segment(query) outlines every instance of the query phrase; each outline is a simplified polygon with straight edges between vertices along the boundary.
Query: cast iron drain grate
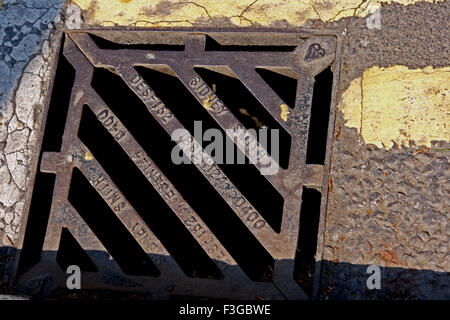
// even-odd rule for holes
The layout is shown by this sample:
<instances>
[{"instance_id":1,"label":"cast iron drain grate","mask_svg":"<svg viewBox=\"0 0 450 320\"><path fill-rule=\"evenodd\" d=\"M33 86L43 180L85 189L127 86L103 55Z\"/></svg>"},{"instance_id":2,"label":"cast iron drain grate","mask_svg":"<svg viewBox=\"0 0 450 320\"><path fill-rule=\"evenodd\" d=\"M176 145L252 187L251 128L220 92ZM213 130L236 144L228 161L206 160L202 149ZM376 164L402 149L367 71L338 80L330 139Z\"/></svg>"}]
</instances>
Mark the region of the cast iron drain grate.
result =
<instances>
[{"instance_id":1,"label":"cast iron drain grate","mask_svg":"<svg viewBox=\"0 0 450 320\"><path fill-rule=\"evenodd\" d=\"M147 292L156 296L187 295L223 298L303 299L312 293L311 274L314 270L314 254L321 251L321 233L326 206L331 139L334 121L335 85L338 75L337 36L332 33L307 31L295 32L152 30L91 30L63 33L58 66L54 71L53 89L45 110L46 128L41 131L41 151L37 159L33 190L28 196L27 228L21 240L22 248L16 270L19 290L28 294L45 295L57 288L66 288L67 267L74 264L82 269L82 288ZM260 175L264 168L252 160L248 149L235 146L247 160L246 164L236 165L213 162L175 165L170 159L175 143L170 136L178 129L187 129L195 137L194 121L202 121L203 129L216 128L222 132L238 128L261 128L278 129L280 133L280 154L275 175ZM196 153L212 159L201 142L195 141Z\"/></svg>"}]
</instances>

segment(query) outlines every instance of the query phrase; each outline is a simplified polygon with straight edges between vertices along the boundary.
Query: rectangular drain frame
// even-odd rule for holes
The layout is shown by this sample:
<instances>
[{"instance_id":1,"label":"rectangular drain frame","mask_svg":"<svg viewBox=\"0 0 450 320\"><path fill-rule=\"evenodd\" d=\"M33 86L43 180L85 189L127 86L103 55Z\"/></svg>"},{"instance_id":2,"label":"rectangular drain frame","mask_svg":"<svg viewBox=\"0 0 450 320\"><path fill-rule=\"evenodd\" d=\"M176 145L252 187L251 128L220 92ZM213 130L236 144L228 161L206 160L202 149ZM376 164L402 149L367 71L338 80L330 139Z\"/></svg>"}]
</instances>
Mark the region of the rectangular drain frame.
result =
<instances>
[{"instance_id":1,"label":"rectangular drain frame","mask_svg":"<svg viewBox=\"0 0 450 320\"><path fill-rule=\"evenodd\" d=\"M38 149L35 155L30 183L34 184L37 170L56 174L50 215L40 261L17 279L14 277L17 290L22 293L44 296L57 288L66 287L67 274L55 261L62 228L68 228L98 268L99 273L85 272L82 279L83 289L106 289L154 293L158 295L189 295L219 298L253 299L258 296L267 299L308 299L307 295L294 280L294 261L297 247L303 186L312 185L322 191L318 232L313 297L317 295L320 278L320 265L328 190L328 179L334 128L336 96L339 75L341 46L340 35L332 31L301 30L297 31L262 30L166 29L136 29L132 31L120 29L91 29L62 32L65 39L63 54L76 70L76 78L72 89L61 152L46 152L41 149L45 125L40 129ZM233 187L234 197L215 186L216 190L274 259L273 282L256 282L249 279L236 262L206 225L160 171L158 182L147 177L137 161L145 158L158 171L155 165L117 117L118 132L122 132L118 142L225 276L219 280L191 278L184 275L178 265L114 184L94 158L86 160L84 156L89 151L76 136L83 105L87 104L96 115L105 110L114 114L90 86L94 68L106 68L114 71L145 104L150 113L168 133L183 127L180 123L134 69L133 65L145 66L152 64L168 64L200 103L212 96L221 108L217 112L212 108L207 111L224 130L241 124L206 84L200 87L210 89L203 95L188 82L202 80L192 68L197 65L221 65L230 67L242 82L272 116L292 137L289 166L286 170L282 169L275 175L266 177L284 199L281 232L276 233L215 164L213 165ZM95 251L108 252L67 200L73 166L77 167L92 184L100 176L108 180L121 199L123 207L115 213L161 272L159 277L132 276L123 273L114 261L106 266ZM334 66L325 160L324 165L305 164L314 76L330 65ZM249 72L256 67L289 67L297 73L298 79L295 107L289 110L287 121L283 120L279 107L284 103L256 73ZM119 43L184 44L185 51L151 51L139 49L127 49L111 50L98 48L88 33ZM223 45L256 46L266 45L275 46L297 46L294 52L205 51L205 34ZM251 223L237 204L240 199L258 216L259 226ZM43 115L45 123L58 62L55 58L49 90ZM24 227L17 242L17 251L13 276L17 273L25 232ZM33 189L29 188L22 225L26 226ZM198 236L186 219L193 219L205 232ZM211 182L207 169L197 164L197 169ZM42 151L41 164L37 163ZM107 204L107 199L97 190ZM171 195L167 197L167 187Z\"/></svg>"}]
</instances>

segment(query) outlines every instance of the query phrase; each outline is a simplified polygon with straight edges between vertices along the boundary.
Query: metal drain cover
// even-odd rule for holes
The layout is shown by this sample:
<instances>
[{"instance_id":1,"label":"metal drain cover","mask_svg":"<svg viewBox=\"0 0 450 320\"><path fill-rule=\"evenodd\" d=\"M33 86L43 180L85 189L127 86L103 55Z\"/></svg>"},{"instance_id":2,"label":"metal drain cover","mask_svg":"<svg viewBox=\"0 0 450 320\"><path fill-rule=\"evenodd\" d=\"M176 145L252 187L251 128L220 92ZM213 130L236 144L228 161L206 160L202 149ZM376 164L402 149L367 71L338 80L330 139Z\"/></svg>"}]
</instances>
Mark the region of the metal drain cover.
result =
<instances>
[{"instance_id":1,"label":"metal drain cover","mask_svg":"<svg viewBox=\"0 0 450 320\"><path fill-rule=\"evenodd\" d=\"M320 215L322 224L326 207L331 135L333 131L335 82L338 76L337 37L332 33L307 31L291 33L282 32L181 30L133 30L89 30L63 33L59 69L63 58L75 72L73 86L61 89L59 82L70 76L68 72L54 82L53 90L68 91L70 98L67 102L49 96L45 114L47 124L41 135L42 150L36 160L35 188L28 195L26 229L21 241L23 247L16 270L19 291L29 294L47 294L56 288L65 288L68 275L61 261L70 261L70 251L60 253L63 238L70 237L84 252L89 263L87 267L82 267L82 289L105 289L152 293L156 295L187 295L223 298L306 299L307 295L293 277L300 229L303 187L312 186L322 191ZM252 202L256 198L248 197L226 173L223 166L213 162L208 164L190 164L234 215L240 226L273 261L266 276L252 279L234 254L243 243L233 243L237 230L222 230L220 238L204 218L196 212L196 203L171 181L170 173L159 167L148 153L157 154L159 142L152 142L155 136L144 136L147 129L158 127L169 137L175 130L184 128L182 120L156 91L138 68L151 69L177 80L222 130L245 127L203 76L195 70L200 67L240 81L260 103L267 114L292 141L288 150L288 166L271 175L260 176L282 197L279 228L273 227ZM328 119L323 163L307 163L307 153L312 102L315 76L333 65L333 87L330 111L318 112L319 116ZM197 259L177 250L183 246L171 226L152 230L138 203L152 207L152 199L140 188L147 183L159 196L158 203L167 206L201 253L197 256L212 261L213 274L196 272L184 266ZM103 87L106 95L115 93L109 82L93 79L94 72L101 69L122 81L126 90L145 106L145 114L157 122L145 124L144 115L139 117L134 101L123 100L118 112L93 87L95 82ZM295 100L290 107L255 71L256 67L266 69L297 81ZM112 143L103 151L93 150L87 141L99 139L102 134ZM142 250L145 254L134 267L127 268L127 259L138 257ZM100 211L107 211L114 223L102 219ZM321 249L321 226L316 234L319 253ZM93 122L83 125L85 114L93 115ZM61 120L56 125L50 118L53 111ZM154 211L151 218L158 222L158 210ZM183 183L195 187L195 182L187 179ZM127 165L136 174L130 178ZM122 178L132 187L122 187ZM211 207L210 215L221 214ZM245 255L251 260L253 252L249 250ZM56 144L46 143L45 139L56 141ZM199 193L200 201L209 202ZM117 154L104 154L117 149ZM224 92L231 97L235 92ZM271 196L261 193L260 198ZM150 148L142 146L148 141ZM91 188L91 195L84 194ZM173 95L179 94L173 87ZM95 207L95 201L103 202ZM55 131L52 126L61 128Z\"/></svg>"}]
</instances>

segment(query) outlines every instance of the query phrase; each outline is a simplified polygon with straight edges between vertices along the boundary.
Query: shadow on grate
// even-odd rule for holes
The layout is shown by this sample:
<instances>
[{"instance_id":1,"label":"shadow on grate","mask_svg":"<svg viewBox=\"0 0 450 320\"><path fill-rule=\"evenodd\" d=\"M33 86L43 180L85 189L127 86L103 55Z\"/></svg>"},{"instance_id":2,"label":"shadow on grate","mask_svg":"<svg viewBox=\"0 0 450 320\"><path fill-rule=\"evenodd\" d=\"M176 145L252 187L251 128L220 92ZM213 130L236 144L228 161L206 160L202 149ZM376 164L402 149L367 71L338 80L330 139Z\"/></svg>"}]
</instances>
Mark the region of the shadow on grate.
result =
<instances>
[{"instance_id":1,"label":"shadow on grate","mask_svg":"<svg viewBox=\"0 0 450 320\"><path fill-rule=\"evenodd\" d=\"M302 198L302 203L300 217L300 227L297 251L295 261L294 276L296 281L300 284L307 294L311 296L313 287L315 264L315 257L317 242L317 237L320 215L321 193L314 189L303 187Z\"/></svg>"},{"instance_id":2,"label":"shadow on grate","mask_svg":"<svg viewBox=\"0 0 450 320\"><path fill-rule=\"evenodd\" d=\"M82 271L87 272L98 272L98 269L80 245L67 228L63 228L61 234L58 252L57 253L56 260L58 264L63 270L67 270L70 265L75 265L79 266Z\"/></svg>"},{"instance_id":3,"label":"shadow on grate","mask_svg":"<svg viewBox=\"0 0 450 320\"><path fill-rule=\"evenodd\" d=\"M128 274L155 276L159 274L157 269L142 249L103 200L79 169L74 168L72 175L68 199L73 206L111 255L117 262L123 271Z\"/></svg>"},{"instance_id":4,"label":"shadow on grate","mask_svg":"<svg viewBox=\"0 0 450 320\"><path fill-rule=\"evenodd\" d=\"M297 78L293 78L293 71L290 70L291 76L287 76L273 70L258 68L254 69L259 75L274 91L291 109L295 106L297 86Z\"/></svg>"},{"instance_id":5,"label":"shadow on grate","mask_svg":"<svg viewBox=\"0 0 450 320\"><path fill-rule=\"evenodd\" d=\"M161 74L159 72L144 68L138 68L138 70L143 76L146 81L160 98L164 101L186 129L195 137L194 121L201 121L202 131L205 132L209 129L215 129L220 130L223 138L223 156L226 160L230 153L236 160L244 156L238 147L232 143L224 131L195 99L187 90L178 78L167 75ZM283 204L283 199L277 191L260 173L257 168L247 160L245 164L236 164L236 162L224 164L219 164L219 166L231 181L253 205L275 230L279 231L281 223ZM233 145L233 150L228 149L226 145ZM203 141L203 148L207 147L207 142ZM229 89L231 93L235 88L231 87ZM267 197L260 197L263 193ZM249 246L256 248L256 245ZM177 92L176 96L172 92ZM230 215L235 216L232 212Z\"/></svg>"}]
</instances>

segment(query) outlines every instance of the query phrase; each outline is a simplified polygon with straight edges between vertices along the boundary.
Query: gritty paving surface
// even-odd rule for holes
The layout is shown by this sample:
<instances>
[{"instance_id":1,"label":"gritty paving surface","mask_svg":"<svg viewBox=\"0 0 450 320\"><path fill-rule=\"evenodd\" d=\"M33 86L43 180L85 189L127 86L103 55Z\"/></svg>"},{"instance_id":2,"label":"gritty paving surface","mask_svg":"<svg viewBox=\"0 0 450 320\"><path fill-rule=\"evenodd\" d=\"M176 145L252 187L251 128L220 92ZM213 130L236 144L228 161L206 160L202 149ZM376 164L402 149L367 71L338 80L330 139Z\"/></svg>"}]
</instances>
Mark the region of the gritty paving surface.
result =
<instances>
[{"instance_id":1,"label":"gritty paving surface","mask_svg":"<svg viewBox=\"0 0 450 320\"><path fill-rule=\"evenodd\" d=\"M448 210L448 200L450 196L450 152L441 150L450 150L450 143L436 143L430 148L396 148L389 151L381 150L374 145L354 144L358 137L355 129L341 128L340 135L335 144L332 169L332 185L330 189L324 252L325 265L322 297L345 299L376 298L391 298L450 299L449 280L450 260L448 246L450 235L449 216L444 213ZM370 291L366 289L367 265L382 266L381 290Z\"/></svg>"},{"instance_id":2,"label":"gritty paving surface","mask_svg":"<svg viewBox=\"0 0 450 320\"><path fill-rule=\"evenodd\" d=\"M450 210L450 144L443 141L436 142L429 148L420 145L408 147L399 146L388 151L365 143L356 130L345 127L342 113L338 111L332 157L330 189L324 240L324 267L320 298L347 299L397 298L402 299L450 299L450 269L449 245L450 235L449 215L444 214ZM363 18L349 18L334 24L345 31L340 83L340 94L344 91L352 79L360 76L365 69L375 65L387 67L398 64L414 68L422 68L428 66L441 67L449 65L450 23L444 16L450 12L450 1L437 5L420 3L406 7L399 5L384 6L381 11L382 27L374 32L367 29ZM368 265L382 266L381 290L367 290L366 283L368 275L366 271Z\"/></svg>"},{"instance_id":3,"label":"gritty paving surface","mask_svg":"<svg viewBox=\"0 0 450 320\"><path fill-rule=\"evenodd\" d=\"M450 20L445 18L450 15L450 1L435 4L429 3L417 3L413 5L405 6L399 4L383 5L380 11L381 21L381 29L368 29L365 18L356 17L343 19L338 22L325 25L330 28L341 30L343 35L343 54L341 62L340 81L340 93L344 92L351 80L361 76L364 70L373 66L386 67L396 65L403 65L412 69L432 66L436 68L450 66Z\"/></svg>"},{"instance_id":4,"label":"gritty paving surface","mask_svg":"<svg viewBox=\"0 0 450 320\"><path fill-rule=\"evenodd\" d=\"M398 147L388 151L364 143L357 130L346 127L343 115L338 109L332 157L329 203L324 235L323 270L320 292L321 299L449 299L449 252L448 247L450 231L448 219L450 186L449 142L438 141L428 148L422 146ZM0 14L0 113L0 246L12 246L19 231L29 168L39 124L39 113L43 101L51 57L54 50L47 31L53 22L62 0L36 1L4 1ZM380 30L368 30L365 18L355 17L342 19L334 23L323 23L317 20L308 22L306 27L338 29L343 35L343 52L338 99L353 79L361 76L365 69L375 66L405 65L411 68L442 67L450 65L450 24L450 1L435 4L425 3L403 6L398 4L384 5L381 10L382 25ZM382 267L381 290L366 290L367 266L374 264ZM10 259L0 251L0 277ZM284 21L275 21L272 27L292 27Z\"/></svg>"}]
</instances>

